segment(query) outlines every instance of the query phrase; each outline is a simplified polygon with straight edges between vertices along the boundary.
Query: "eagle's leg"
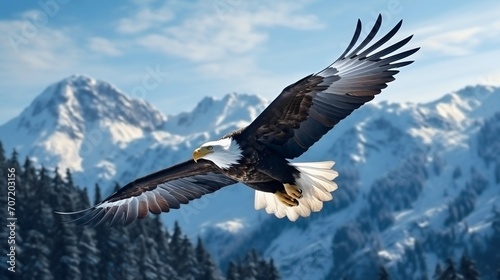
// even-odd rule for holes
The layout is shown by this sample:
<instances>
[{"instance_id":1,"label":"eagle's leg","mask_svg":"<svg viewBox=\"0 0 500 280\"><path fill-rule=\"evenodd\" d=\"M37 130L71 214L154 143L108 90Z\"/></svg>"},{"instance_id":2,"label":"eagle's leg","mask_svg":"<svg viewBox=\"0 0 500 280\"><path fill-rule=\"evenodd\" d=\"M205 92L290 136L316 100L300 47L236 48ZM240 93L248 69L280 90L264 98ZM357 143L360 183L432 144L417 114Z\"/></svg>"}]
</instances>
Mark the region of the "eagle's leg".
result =
<instances>
[{"instance_id":1,"label":"eagle's leg","mask_svg":"<svg viewBox=\"0 0 500 280\"><path fill-rule=\"evenodd\" d=\"M287 206L291 207L300 205L297 199L295 199L286 193L281 191L277 191L276 190L275 195L279 201Z\"/></svg>"},{"instance_id":2,"label":"eagle's leg","mask_svg":"<svg viewBox=\"0 0 500 280\"><path fill-rule=\"evenodd\" d=\"M283 183L286 192L289 196L295 199L299 199L302 198L302 190L295 185L290 185L292 184L285 183L284 185Z\"/></svg>"}]
</instances>

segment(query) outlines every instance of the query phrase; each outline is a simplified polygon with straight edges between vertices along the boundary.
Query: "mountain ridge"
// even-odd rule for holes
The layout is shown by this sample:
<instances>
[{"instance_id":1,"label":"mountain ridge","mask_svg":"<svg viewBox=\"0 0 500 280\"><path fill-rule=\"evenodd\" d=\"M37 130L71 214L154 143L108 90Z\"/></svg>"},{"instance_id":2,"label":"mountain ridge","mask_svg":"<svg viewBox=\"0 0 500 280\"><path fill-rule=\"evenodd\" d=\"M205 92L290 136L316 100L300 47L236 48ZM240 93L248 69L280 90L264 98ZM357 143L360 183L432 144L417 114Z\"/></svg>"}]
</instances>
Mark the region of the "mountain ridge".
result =
<instances>
[{"instance_id":1,"label":"mountain ridge","mask_svg":"<svg viewBox=\"0 0 500 280\"><path fill-rule=\"evenodd\" d=\"M367 104L344 120L297 161L336 160L335 168L340 173L334 198L322 211L295 223L289 223L253 209L253 191L240 185L222 190L161 216L171 227L177 219L190 236L203 235L211 251L218 253L221 264L243 247L253 245L268 256L272 256L284 271L283 276L290 277L298 270L292 264L302 261L301 272L316 279L349 274L354 279L363 279L352 268L353 262L369 271L376 261L386 264L393 275L405 276L412 275L410 268L400 268L422 243L426 262L426 276L430 276L436 260L444 258L425 246L433 240L467 228L464 245L439 245L440 250L473 250L474 235L490 238L494 213L490 210L500 204L499 184L500 164L489 155L494 151L500 124L500 88L480 85L465 88L445 95L434 101L420 104L408 103L399 104L384 102ZM32 155L38 163L50 167L71 168L77 184L89 187L97 181L102 184L118 182L123 184L137 177L189 158L192 150L200 144L249 123L269 103L260 97L232 93L221 99L206 97L190 112L167 117L146 102L133 103L148 110L148 118L137 117L129 124L124 112L107 112L109 107L98 108L99 119L78 111L93 110L97 103L66 97L64 104L74 102L88 107L63 115L63 125L58 127L56 120L42 118L57 109L50 106L38 106L39 117L31 121L33 108L29 107L19 116L0 127L1 140L7 152L15 147L21 156ZM89 100L104 100L100 104L119 102L126 108L134 101L113 87L94 86L100 82L84 76L75 76L65 82L77 92L93 96L103 89L119 101L108 101L95 97ZM34 136L33 123L28 122L39 121L42 128ZM363 255L370 248L378 248L375 254ZM77 155L73 158L56 157L65 154ZM95 174L96 180L90 180L86 174ZM55 90L60 94L76 93ZM347 260L340 261L343 251ZM264 236L268 241L257 241ZM324 248L337 248L333 252Z\"/></svg>"}]
</instances>

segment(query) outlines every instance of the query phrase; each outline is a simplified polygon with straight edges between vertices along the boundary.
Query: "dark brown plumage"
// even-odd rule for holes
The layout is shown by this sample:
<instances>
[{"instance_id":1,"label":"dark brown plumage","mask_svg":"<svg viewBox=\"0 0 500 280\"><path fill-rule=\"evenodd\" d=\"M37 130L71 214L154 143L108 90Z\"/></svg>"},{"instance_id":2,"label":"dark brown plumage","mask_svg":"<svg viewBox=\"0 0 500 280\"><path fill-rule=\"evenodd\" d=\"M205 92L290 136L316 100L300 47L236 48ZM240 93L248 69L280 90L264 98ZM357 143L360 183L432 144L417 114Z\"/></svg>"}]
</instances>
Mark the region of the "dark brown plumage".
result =
<instances>
[{"instance_id":1,"label":"dark brown plumage","mask_svg":"<svg viewBox=\"0 0 500 280\"><path fill-rule=\"evenodd\" d=\"M361 23L358 19L356 31L346 51L333 63L328 67L316 74L308 76L287 87L283 91L244 131L246 137L255 137L262 143L267 145L286 158L294 158L299 156L303 153L341 120L365 103L373 99L375 95L381 92L399 71L391 70L411 64L413 60L391 64L416 52L418 47L383 59L382 56L392 53L408 43L412 37L412 35L372 55L369 54L391 39L401 27L402 20L386 35L363 52L359 53L374 37L381 25L381 16L379 16L374 26L366 38L356 49L352 50L361 32Z\"/></svg>"}]
</instances>

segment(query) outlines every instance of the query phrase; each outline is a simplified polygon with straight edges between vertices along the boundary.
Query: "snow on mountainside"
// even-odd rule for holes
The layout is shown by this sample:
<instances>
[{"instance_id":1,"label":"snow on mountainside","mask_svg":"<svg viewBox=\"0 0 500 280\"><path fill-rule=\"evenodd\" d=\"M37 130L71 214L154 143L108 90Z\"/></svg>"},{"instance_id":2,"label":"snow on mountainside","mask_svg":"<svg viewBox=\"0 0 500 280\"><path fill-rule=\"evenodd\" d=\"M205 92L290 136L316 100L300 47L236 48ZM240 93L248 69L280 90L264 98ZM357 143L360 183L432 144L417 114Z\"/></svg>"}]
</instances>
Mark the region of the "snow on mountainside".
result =
<instances>
[{"instance_id":1,"label":"snow on mountainside","mask_svg":"<svg viewBox=\"0 0 500 280\"><path fill-rule=\"evenodd\" d=\"M213 135L221 135L242 127L246 125L256 118L259 113L267 106L267 102L259 97L243 94L232 93L227 95L221 100L214 99L213 97L206 97L200 101L193 111L188 113L182 113L178 115L169 117L167 122L164 128L168 131L172 133L184 135L195 135L208 132L213 132Z\"/></svg>"},{"instance_id":2,"label":"snow on mountainside","mask_svg":"<svg viewBox=\"0 0 500 280\"><path fill-rule=\"evenodd\" d=\"M266 101L256 96L232 93L219 100L209 97L203 99L191 113L182 113L176 116L165 116L147 102L131 99L110 84L81 75L74 75L50 86L27 107L19 116L0 126L0 138L7 152L16 149L21 157L29 156L37 163L50 168L58 167L62 174L67 167L72 171L74 181L79 185L88 187L91 197L94 191L93 184L98 183L105 188L105 194L109 193L115 182L123 185L136 178L190 158L194 149L204 142L221 137L224 134L249 123L267 105ZM189 235L196 236L205 225L224 222L233 217L235 212L226 212L225 209L234 209L240 213L244 213L242 220L248 221L257 217L250 214L253 210L253 198L237 200L231 198L240 196L244 198L253 196L251 191L239 186L234 188L227 189L190 204L178 211L174 211L163 218L170 226L177 219ZM208 204L225 210L210 216L210 220L204 215L200 215Z\"/></svg>"},{"instance_id":3,"label":"snow on mountainside","mask_svg":"<svg viewBox=\"0 0 500 280\"><path fill-rule=\"evenodd\" d=\"M438 100L427 104L373 104L354 113L309 151L302 159L334 159L340 175L337 181L339 188L334 194L334 201L318 214L294 224L273 221L270 217L247 235L236 240L233 247L243 250L238 246L256 247L278 261L286 279L299 273L311 279L339 279L345 276L349 279L372 279L378 272L378 265L386 265L397 279L426 279L432 275L437 260L452 257L456 262L464 250L475 257L481 269L493 276L499 256L485 249L493 242L500 242L500 213L496 209L500 209L500 121L500 88L475 86L449 94ZM229 252L226 256L233 256L236 252Z\"/></svg>"},{"instance_id":4,"label":"snow on mountainside","mask_svg":"<svg viewBox=\"0 0 500 280\"><path fill-rule=\"evenodd\" d=\"M1 138L6 148L11 150L15 148L23 156L31 156L37 163L52 167L57 166L63 170L68 168L77 174L81 174L85 171L96 176L90 180L84 180L84 176L79 176L78 183L89 185L100 179L114 179L118 171L113 159L124 153L124 149L132 143L143 140L150 133L162 127L165 122L165 118L160 112L144 101L131 99L110 84L94 80L88 77L75 75L50 86L29 105L20 115L1 126L0 131Z\"/></svg>"},{"instance_id":5,"label":"snow on mountainside","mask_svg":"<svg viewBox=\"0 0 500 280\"><path fill-rule=\"evenodd\" d=\"M256 247L277 262L285 279L307 275L304 279L337 279L346 274L351 279L365 279L362 271L376 273L378 264L384 264L397 279L432 275L436 260L459 254L466 248L475 256L484 256L485 240L495 237L494 209L500 207L500 146L500 87L470 86L426 104L392 104L384 102L366 105L344 120L297 161L335 160L340 175L336 180L339 186L332 202L326 204L321 212L293 223L253 210L253 191L240 185L222 190L162 216L170 226L177 219L187 233L193 237L201 233L210 249L218 255L221 262L247 248ZM73 76L49 87L18 116L0 127L0 138L7 151L16 148L21 156L29 156L45 166L72 169L75 183L88 187L97 182L109 188L115 181L123 185L134 178L189 158L194 148L205 141L219 137L236 128L246 125L265 108L267 102L259 97L240 94L229 94L220 100L209 97L202 100L192 112L166 117L146 102L129 98L109 84L83 76Z\"/></svg>"}]
</instances>

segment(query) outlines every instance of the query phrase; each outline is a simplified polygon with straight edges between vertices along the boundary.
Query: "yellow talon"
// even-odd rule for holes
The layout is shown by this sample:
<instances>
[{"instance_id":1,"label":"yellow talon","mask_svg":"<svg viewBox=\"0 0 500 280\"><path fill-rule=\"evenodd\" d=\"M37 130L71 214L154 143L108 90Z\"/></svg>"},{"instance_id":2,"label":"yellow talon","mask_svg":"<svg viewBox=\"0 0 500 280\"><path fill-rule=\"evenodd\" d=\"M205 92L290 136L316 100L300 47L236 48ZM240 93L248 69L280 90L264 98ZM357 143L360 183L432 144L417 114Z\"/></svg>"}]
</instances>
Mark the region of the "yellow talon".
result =
<instances>
[{"instance_id":1,"label":"yellow talon","mask_svg":"<svg viewBox=\"0 0 500 280\"><path fill-rule=\"evenodd\" d=\"M283 183L286 193L293 198L298 200L298 199L302 198L302 190L299 188L297 186L286 183L284 185Z\"/></svg>"},{"instance_id":2,"label":"yellow talon","mask_svg":"<svg viewBox=\"0 0 500 280\"><path fill-rule=\"evenodd\" d=\"M289 207L298 206L299 204L298 200L297 200L290 196L286 193L279 191L278 190L275 194L278 200L282 203Z\"/></svg>"}]
</instances>

